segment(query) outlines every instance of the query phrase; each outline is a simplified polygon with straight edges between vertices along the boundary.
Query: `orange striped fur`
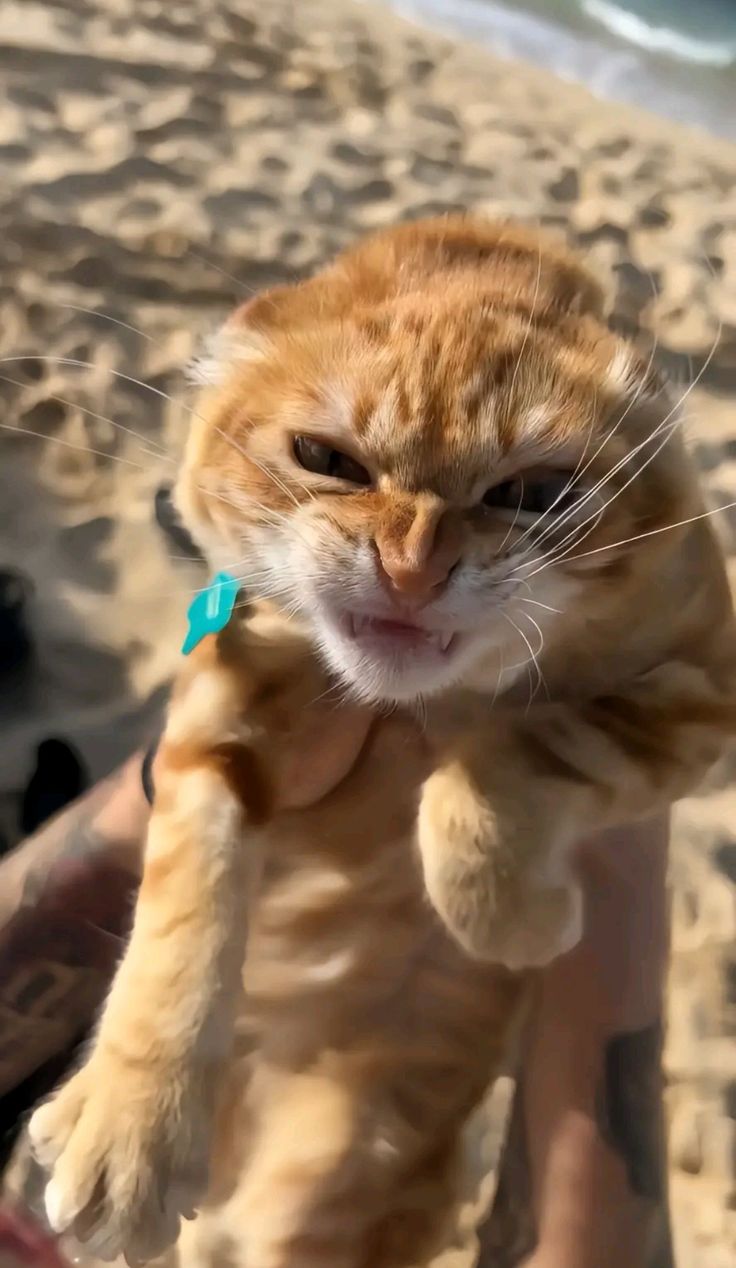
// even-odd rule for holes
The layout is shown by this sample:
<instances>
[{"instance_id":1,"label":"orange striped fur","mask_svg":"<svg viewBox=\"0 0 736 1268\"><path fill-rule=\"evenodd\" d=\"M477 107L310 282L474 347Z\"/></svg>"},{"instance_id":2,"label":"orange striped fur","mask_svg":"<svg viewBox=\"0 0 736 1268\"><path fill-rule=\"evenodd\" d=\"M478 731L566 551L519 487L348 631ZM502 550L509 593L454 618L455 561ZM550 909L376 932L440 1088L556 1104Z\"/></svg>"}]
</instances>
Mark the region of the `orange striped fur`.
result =
<instances>
[{"instance_id":1,"label":"orange striped fur","mask_svg":"<svg viewBox=\"0 0 736 1268\"><path fill-rule=\"evenodd\" d=\"M86 1065L31 1122L37 1154L53 1172L46 1199L53 1224L92 1232L95 1249L146 1258L170 1240L202 1190L212 1132L216 1140L209 1201L183 1243L197 1264L220 1251L246 1268L409 1268L437 1248L452 1210L461 1129L505 1054L525 992L521 969L542 965L579 939L583 914L570 851L584 833L663 809L703 777L734 727L734 621L724 570L669 397L646 363L603 324L599 289L572 255L528 230L453 218L399 227L357 246L309 282L268 292L237 312L212 344L177 499L216 567L244 576L254 604L186 662L172 699L134 929Z\"/></svg>"}]
</instances>

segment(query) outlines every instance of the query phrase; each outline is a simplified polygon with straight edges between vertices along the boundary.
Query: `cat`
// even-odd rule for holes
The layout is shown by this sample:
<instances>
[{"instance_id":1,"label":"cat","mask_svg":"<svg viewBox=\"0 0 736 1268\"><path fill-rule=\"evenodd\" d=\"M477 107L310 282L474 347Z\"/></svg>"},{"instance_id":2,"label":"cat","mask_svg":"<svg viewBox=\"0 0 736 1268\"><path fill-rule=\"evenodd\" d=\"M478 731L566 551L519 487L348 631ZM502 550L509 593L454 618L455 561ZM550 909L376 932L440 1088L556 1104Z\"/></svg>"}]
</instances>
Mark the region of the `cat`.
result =
<instances>
[{"instance_id":1,"label":"cat","mask_svg":"<svg viewBox=\"0 0 736 1268\"><path fill-rule=\"evenodd\" d=\"M213 1187L242 1223L236 1259L251 1268L399 1268L423 1261L439 1243L451 1206L460 1130L506 1053L527 994L527 974L580 940L584 912L570 856L577 840L609 825L652 815L692 788L715 762L734 726L734 617L724 570L671 399L649 363L604 325L601 289L572 254L529 229L455 216L399 226L357 245L308 282L274 289L239 308L208 349L176 499L186 523L214 566L244 579L252 604L186 660L170 706L134 929L86 1064L30 1122L38 1159L52 1170L46 1201L52 1225L90 1234L95 1249L143 1260L172 1239L204 1187L212 1118L223 1174ZM191 1235L208 1238L203 1215Z\"/></svg>"},{"instance_id":2,"label":"cat","mask_svg":"<svg viewBox=\"0 0 736 1268\"><path fill-rule=\"evenodd\" d=\"M30 1132L38 1158L54 1172L45 1196L49 1221L58 1229L72 1226L93 1254L147 1261L177 1237L179 1216L191 1214L209 1179L209 1200L184 1240L183 1263L206 1263L231 1228L226 1261L254 1265L398 1265L429 1257L450 1230L460 1175L460 1137L465 1121L500 1068L523 1014L527 984L518 976L474 962L448 937L426 901L413 850L417 803L429 753L421 727L409 716L376 717L365 705L337 704L304 632L262 604L237 610L226 630L195 647L177 678L156 763L156 792L133 931L85 1066L32 1118ZM213 1166L208 1177L209 1140L214 1136Z\"/></svg>"}]
</instances>

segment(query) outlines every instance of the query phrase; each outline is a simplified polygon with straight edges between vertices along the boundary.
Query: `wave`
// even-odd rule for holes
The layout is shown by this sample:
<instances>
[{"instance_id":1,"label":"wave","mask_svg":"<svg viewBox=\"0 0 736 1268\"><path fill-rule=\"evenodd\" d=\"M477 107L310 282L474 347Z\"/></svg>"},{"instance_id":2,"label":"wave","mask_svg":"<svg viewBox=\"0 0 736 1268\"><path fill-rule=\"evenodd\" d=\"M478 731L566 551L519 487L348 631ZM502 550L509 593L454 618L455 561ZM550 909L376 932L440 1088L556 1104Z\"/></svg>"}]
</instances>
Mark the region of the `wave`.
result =
<instances>
[{"instance_id":1,"label":"wave","mask_svg":"<svg viewBox=\"0 0 736 1268\"><path fill-rule=\"evenodd\" d=\"M608 0L582 0L582 9L592 18L597 21L613 34L648 51L668 55L679 60L721 68L729 67L736 58L736 49L723 42L701 40L664 26L654 26L635 14L624 10Z\"/></svg>"},{"instance_id":2,"label":"wave","mask_svg":"<svg viewBox=\"0 0 736 1268\"><path fill-rule=\"evenodd\" d=\"M650 12L647 22L622 10L613 0L505 0L387 0L393 8L412 20L489 47L496 55L541 66L563 79L581 82L603 99L627 102L736 141L736 120L733 109L733 67L736 63L736 25L728 21L723 39L717 42L723 14L713 0L660 0L662 17L658 28ZM697 2L708 36L691 35L685 30L672 31L664 22L674 23L674 10L686 16L685 7ZM669 56L663 57L651 40L661 41L663 35L670 41ZM622 20L627 28L626 38L612 25ZM629 25L635 21L636 39ZM671 46L673 39L678 50L676 55ZM370 6L375 0L360 0Z\"/></svg>"}]
</instances>

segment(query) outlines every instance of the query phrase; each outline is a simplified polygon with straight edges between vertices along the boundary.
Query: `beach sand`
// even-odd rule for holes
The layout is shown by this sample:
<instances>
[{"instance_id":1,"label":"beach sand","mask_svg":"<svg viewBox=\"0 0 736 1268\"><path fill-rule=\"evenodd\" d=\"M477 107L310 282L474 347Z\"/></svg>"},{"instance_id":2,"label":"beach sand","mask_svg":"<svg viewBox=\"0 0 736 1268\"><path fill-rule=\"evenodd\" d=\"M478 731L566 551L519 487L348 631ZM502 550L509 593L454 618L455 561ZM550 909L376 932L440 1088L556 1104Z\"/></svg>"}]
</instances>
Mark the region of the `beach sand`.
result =
<instances>
[{"instance_id":1,"label":"beach sand","mask_svg":"<svg viewBox=\"0 0 736 1268\"><path fill-rule=\"evenodd\" d=\"M323 0L220 0L97 0L5 0L0 11L0 257L0 423L0 473L0 564L19 563L35 580L32 621L38 645L38 668L1 706L0 777L7 819L39 738L54 732L76 741L95 776L103 773L151 732L177 654L187 597L202 579L194 565L172 560L152 522L152 493L169 475L187 429L190 409L181 369L201 338L236 303L269 282L298 277L360 233L405 217L464 208L554 225L578 243L608 283L614 322L656 348L658 360L687 391L687 426L715 504L736 498L736 151L726 143L593 98L544 74L419 31L373 5ZM726 759L706 791L678 810L673 853L674 911L668 1054L673 1208L683 1268L726 1268L736 1251L736 796L730 784L733 762ZM719 517L729 551L736 545L736 513Z\"/></svg>"}]
</instances>

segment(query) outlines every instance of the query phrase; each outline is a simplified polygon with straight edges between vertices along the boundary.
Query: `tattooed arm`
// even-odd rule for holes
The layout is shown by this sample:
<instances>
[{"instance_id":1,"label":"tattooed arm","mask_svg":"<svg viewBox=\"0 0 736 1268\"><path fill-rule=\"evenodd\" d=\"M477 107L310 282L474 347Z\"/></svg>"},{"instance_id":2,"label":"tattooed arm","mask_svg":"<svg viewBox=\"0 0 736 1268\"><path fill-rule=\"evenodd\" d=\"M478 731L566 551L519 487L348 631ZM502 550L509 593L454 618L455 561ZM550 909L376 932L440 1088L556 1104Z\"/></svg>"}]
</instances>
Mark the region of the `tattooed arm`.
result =
<instances>
[{"instance_id":1,"label":"tattooed arm","mask_svg":"<svg viewBox=\"0 0 736 1268\"><path fill-rule=\"evenodd\" d=\"M85 1032L105 994L128 927L149 808L141 790L141 756L137 756L46 826L0 863L0 1098L4 1097L47 1062L65 1050ZM0 1099L0 1127L11 1127L1 1120L8 1116Z\"/></svg>"},{"instance_id":2,"label":"tattooed arm","mask_svg":"<svg viewBox=\"0 0 736 1268\"><path fill-rule=\"evenodd\" d=\"M659 1268L672 1268L667 1201L666 1155L662 1127L661 1067L662 995L668 943L665 880L667 833L663 823L610 832L585 851L581 862L586 898L586 932L580 946L546 970L541 980L538 1008L528 1038L493 1210L481 1233L480 1268Z\"/></svg>"}]
</instances>

